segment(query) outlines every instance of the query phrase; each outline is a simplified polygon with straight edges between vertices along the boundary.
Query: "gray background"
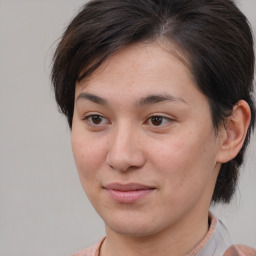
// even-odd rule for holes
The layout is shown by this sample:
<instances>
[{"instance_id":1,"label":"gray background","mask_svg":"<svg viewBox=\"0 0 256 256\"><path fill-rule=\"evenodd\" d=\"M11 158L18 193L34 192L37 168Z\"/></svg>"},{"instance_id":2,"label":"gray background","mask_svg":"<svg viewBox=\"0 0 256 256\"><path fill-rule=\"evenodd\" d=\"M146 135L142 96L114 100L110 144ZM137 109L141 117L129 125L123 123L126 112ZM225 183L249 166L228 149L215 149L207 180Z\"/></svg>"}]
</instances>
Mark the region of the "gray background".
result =
<instances>
[{"instance_id":1,"label":"gray background","mask_svg":"<svg viewBox=\"0 0 256 256\"><path fill-rule=\"evenodd\" d=\"M0 228L0 256L34 256L69 255L75 251L98 241L104 234L104 228L103 224L90 205L80 185L73 160L70 142L70 133L65 119L58 113L49 79L51 57L57 41L65 27L84 2L80 0L0 0L0 85L1 89L0 100ZM256 247L256 153L256 137L254 136L247 157L247 164L242 168L239 189L231 205L227 207L219 206L213 210L224 222L228 227L234 242L247 244ZM256 26L256 0L240 0L239 6L251 21L255 32Z\"/></svg>"}]
</instances>

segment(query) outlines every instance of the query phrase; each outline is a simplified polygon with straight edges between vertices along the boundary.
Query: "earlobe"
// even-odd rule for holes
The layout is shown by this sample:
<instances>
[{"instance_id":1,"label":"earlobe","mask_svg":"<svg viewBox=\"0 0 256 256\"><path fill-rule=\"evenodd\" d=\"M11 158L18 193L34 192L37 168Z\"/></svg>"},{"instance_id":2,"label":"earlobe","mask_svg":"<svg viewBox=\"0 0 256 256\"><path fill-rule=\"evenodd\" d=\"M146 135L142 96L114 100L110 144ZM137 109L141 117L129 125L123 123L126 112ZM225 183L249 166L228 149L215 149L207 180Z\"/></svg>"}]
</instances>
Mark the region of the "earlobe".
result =
<instances>
[{"instance_id":1,"label":"earlobe","mask_svg":"<svg viewBox=\"0 0 256 256\"><path fill-rule=\"evenodd\" d=\"M225 123L225 127L223 127L223 131L220 148L217 161L221 163L225 163L231 160L236 157L243 145L247 132L250 122L251 115L250 108L247 102L243 100L239 100L233 108L232 114L228 117Z\"/></svg>"}]
</instances>

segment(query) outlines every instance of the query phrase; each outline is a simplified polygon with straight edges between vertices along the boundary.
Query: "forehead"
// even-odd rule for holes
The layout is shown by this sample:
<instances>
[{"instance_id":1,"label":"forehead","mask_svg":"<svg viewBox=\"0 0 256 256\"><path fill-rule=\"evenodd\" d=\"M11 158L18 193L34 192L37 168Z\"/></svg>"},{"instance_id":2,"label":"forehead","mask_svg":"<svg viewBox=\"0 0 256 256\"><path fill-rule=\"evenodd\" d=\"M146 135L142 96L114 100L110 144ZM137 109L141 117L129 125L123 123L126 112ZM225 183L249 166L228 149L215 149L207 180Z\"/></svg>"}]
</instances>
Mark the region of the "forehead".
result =
<instances>
[{"instance_id":1,"label":"forehead","mask_svg":"<svg viewBox=\"0 0 256 256\"><path fill-rule=\"evenodd\" d=\"M179 72L175 75L183 77L185 72L194 83L194 78L191 72L190 64L187 58L176 45L163 41L155 41L152 43L138 43L127 46L112 54L97 68L93 69L87 77L85 73L99 61L99 58L92 61L88 67L84 68L80 74L81 79L75 85L79 87L90 86L94 83L104 79L107 80L111 79L113 80L118 76L122 75L124 79L130 78L130 80L135 80L138 75L142 75L138 79L150 79L158 77L162 77L164 73L168 73L168 69L171 70L175 68Z\"/></svg>"},{"instance_id":2,"label":"forehead","mask_svg":"<svg viewBox=\"0 0 256 256\"><path fill-rule=\"evenodd\" d=\"M111 56L88 78L77 82L75 99L92 99L91 95L99 97L113 106L131 106L135 106L137 102L144 102L144 99L155 97L154 103L157 96L166 97L167 94L169 98L178 99L187 103L187 106L193 108L193 112L199 111L203 105L208 111L209 103L207 98L200 92L188 67L177 55L175 49L171 49L166 48L161 45L155 43L153 44L136 44L125 48L117 52ZM174 100L173 102L178 102Z\"/></svg>"}]
</instances>

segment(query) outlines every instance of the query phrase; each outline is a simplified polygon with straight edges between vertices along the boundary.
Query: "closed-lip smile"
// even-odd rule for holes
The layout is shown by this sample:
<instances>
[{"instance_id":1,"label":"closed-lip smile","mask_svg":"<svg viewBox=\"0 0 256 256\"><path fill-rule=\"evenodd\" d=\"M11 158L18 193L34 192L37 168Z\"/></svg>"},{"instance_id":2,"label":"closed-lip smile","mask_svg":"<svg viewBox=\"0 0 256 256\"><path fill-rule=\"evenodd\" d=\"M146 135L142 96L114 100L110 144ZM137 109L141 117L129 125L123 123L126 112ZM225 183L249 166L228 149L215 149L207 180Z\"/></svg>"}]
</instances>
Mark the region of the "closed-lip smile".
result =
<instances>
[{"instance_id":1,"label":"closed-lip smile","mask_svg":"<svg viewBox=\"0 0 256 256\"><path fill-rule=\"evenodd\" d=\"M113 199L119 203L134 203L138 201L148 195L156 189L156 188L147 185L136 183L120 184L122 183L110 183L103 187L108 193L112 199Z\"/></svg>"}]
</instances>

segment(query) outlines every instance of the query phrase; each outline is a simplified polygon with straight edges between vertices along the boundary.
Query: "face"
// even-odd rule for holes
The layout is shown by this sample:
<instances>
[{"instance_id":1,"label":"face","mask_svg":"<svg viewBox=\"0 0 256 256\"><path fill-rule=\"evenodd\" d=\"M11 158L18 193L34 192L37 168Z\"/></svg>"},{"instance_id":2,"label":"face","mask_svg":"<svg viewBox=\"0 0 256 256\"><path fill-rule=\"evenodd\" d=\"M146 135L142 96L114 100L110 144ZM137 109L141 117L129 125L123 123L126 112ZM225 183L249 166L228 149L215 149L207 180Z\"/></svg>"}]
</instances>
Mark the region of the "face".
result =
<instances>
[{"instance_id":1,"label":"face","mask_svg":"<svg viewBox=\"0 0 256 256\"><path fill-rule=\"evenodd\" d=\"M183 63L166 49L155 42L154 44L139 44L128 47L118 52L111 57L87 80L82 81L76 85L72 134L72 146L75 160L82 186L92 204L105 223L108 231L131 236L146 236L173 229L177 226L190 222L203 214L207 214L217 175L220 167L218 162L219 142L213 127L207 98L198 90L191 74Z\"/></svg>"}]
</instances>

